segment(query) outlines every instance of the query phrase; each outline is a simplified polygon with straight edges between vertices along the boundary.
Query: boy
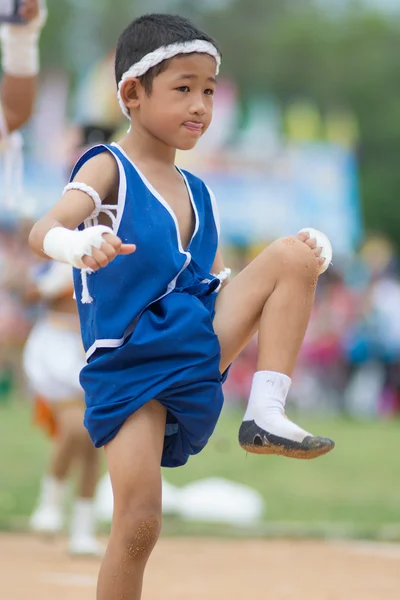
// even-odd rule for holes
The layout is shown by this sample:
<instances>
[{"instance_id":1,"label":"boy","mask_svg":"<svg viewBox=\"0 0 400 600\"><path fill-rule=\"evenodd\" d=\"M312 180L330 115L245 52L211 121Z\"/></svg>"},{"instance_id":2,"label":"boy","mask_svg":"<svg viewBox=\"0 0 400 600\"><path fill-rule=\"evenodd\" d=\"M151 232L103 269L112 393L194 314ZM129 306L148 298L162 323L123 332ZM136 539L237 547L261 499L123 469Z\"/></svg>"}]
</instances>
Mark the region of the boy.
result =
<instances>
[{"instance_id":1,"label":"boy","mask_svg":"<svg viewBox=\"0 0 400 600\"><path fill-rule=\"evenodd\" d=\"M85 423L96 446L104 445L114 492L113 524L108 548L100 571L97 600L140 599L144 567L159 535L161 519L161 466L179 466L205 446L216 424L223 402L221 383L230 364L258 329L259 333L259 356L249 406L238 437L245 450L309 458L326 453L334 447L331 440L315 438L285 418L284 407L290 379L311 312L319 270L324 262L321 251L307 234L274 242L232 281L219 290L227 274L218 245L219 219L214 196L201 180L176 168L174 162L176 149L191 150L210 124L220 56L214 40L181 17L159 14L140 17L123 32L116 51L116 76L120 103L132 126L120 143L93 148L78 161L61 201L33 227L29 241L36 252L72 264L87 363L81 374L87 405Z\"/></svg>"}]
</instances>

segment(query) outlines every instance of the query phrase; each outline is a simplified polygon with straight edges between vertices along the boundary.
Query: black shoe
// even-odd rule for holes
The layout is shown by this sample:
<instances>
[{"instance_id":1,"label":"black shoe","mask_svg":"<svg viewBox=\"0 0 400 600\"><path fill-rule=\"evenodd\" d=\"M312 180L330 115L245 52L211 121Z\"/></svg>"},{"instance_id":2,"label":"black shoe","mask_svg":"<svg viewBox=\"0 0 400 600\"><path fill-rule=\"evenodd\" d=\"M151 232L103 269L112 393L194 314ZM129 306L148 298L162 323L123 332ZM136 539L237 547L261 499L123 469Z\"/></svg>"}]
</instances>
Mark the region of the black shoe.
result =
<instances>
[{"instance_id":1,"label":"black shoe","mask_svg":"<svg viewBox=\"0 0 400 600\"><path fill-rule=\"evenodd\" d=\"M243 421L239 430L239 444L246 452L257 454L274 454L293 458L304 459L312 459L323 455L331 451L335 446L335 442L328 438L310 436L306 436L302 442L298 442L274 435L260 428L254 421Z\"/></svg>"}]
</instances>

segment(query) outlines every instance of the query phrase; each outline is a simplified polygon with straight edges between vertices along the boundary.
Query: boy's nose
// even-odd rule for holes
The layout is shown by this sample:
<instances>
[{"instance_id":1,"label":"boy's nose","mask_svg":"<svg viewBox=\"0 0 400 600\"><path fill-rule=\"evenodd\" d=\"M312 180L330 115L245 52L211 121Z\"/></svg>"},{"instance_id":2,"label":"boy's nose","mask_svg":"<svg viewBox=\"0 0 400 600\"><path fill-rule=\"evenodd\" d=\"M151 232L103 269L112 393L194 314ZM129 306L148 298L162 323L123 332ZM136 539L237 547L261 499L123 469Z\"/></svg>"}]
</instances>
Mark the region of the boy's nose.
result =
<instances>
[{"instance_id":1,"label":"boy's nose","mask_svg":"<svg viewBox=\"0 0 400 600\"><path fill-rule=\"evenodd\" d=\"M194 103L193 101L190 111L191 114L203 115L205 114L207 109L206 108L205 104L202 98L198 98Z\"/></svg>"}]
</instances>

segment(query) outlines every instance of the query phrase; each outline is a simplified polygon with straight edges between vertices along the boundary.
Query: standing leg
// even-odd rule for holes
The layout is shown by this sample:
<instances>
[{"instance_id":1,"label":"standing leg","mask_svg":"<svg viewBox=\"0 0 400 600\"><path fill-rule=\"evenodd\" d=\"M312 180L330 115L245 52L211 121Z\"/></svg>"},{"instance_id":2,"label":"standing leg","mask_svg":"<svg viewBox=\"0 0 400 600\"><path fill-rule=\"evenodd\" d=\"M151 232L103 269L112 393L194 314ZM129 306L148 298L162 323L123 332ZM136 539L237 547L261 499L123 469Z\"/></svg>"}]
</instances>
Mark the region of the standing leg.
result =
<instances>
[{"instance_id":1,"label":"standing leg","mask_svg":"<svg viewBox=\"0 0 400 600\"><path fill-rule=\"evenodd\" d=\"M111 533L106 553L100 570L97 594L97 600L140 600L145 566L159 535L161 526L161 476L160 467L165 431L166 411L158 402L151 401L140 409L129 418L116 436L106 447L106 454L114 495L114 512Z\"/></svg>"},{"instance_id":2,"label":"standing leg","mask_svg":"<svg viewBox=\"0 0 400 600\"><path fill-rule=\"evenodd\" d=\"M239 434L239 441L242 447L249 452L267 454L278 454L299 458L313 458L329 452L335 445L330 439L313 436L287 419L284 410L293 371L310 318L318 276L320 251L306 234L299 234L297 238L289 238L278 240L269 246L231 282L221 291L217 300L214 327L221 345L221 372L225 369L245 346L258 329L259 335L259 350L257 367L248 406Z\"/></svg>"}]
</instances>

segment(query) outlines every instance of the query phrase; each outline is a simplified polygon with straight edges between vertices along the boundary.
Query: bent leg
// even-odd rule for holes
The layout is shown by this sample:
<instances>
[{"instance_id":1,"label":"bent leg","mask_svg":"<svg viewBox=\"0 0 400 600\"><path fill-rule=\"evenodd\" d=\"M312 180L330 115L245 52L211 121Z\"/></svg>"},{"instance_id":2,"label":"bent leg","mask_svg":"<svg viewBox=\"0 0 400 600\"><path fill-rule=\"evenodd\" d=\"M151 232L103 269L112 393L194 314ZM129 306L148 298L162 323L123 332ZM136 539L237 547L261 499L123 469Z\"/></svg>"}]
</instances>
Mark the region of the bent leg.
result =
<instances>
[{"instance_id":1,"label":"bent leg","mask_svg":"<svg viewBox=\"0 0 400 600\"><path fill-rule=\"evenodd\" d=\"M300 458L313 458L327 452L333 448L333 442L325 438L316 438L285 418L284 405L290 384L290 380L307 327L313 305L319 266L316 252L300 239L296 238L280 239L270 245L221 291L217 300L214 327L221 345L221 372L225 369L246 345L258 329L259 350L257 368L248 409L239 436L241 446L249 452L279 454Z\"/></svg>"}]
</instances>

